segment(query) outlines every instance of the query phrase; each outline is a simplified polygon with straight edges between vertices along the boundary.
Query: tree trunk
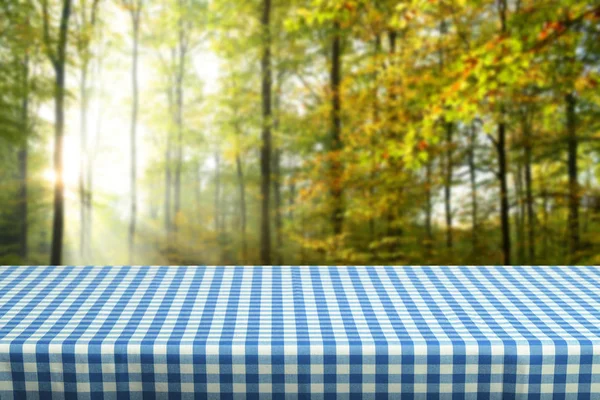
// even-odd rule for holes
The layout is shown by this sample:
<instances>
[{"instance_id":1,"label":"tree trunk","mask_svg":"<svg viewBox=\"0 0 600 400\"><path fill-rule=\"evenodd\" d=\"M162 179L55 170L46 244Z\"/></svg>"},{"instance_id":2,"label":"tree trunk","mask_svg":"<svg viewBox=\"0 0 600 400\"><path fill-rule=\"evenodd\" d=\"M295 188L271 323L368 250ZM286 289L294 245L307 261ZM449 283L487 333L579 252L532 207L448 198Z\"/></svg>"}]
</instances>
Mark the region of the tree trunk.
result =
<instances>
[{"instance_id":1,"label":"tree trunk","mask_svg":"<svg viewBox=\"0 0 600 400\"><path fill-rule=\"evenodd\" d=\"M516 172L514 177L516 210L515 215L515 222L517 238L516 242L517 258L517 264L525 264L525 248L524 244L525 240L525 228L524 224L525 216L525 205L522 196L523 181L522 176L523 169L520 162L516 162Z\"/></svg>"},{"instance_id":2,"label":"tree trunk","mask_svg":"<svg viewBox=\"0 0 600 400\"><path fill-rule=\"evenodd\" d=\"M549 230L549 221L548 202L549 204L547 191L545 188L544 182L542 182L542 187L544 187L542 194L543 202L542 206L543 210L543 223L544 233L543 237L542 248L543 260L546 261L548 260L549 238L550 231Z\"/></svg>"},{"instance_id":3,"label":"tree trunk","mask_svg":"<svg viewBox=\"0 0 600 400\"><path fill-rule=\"evenodd\" d=\"M282 217L281 210L282 206L281 185L281 150L278 146L275 150L273 155L274 157L273 173L274 177L274 196L275 218L275 232L276 236L275 240L277 248L275 252L275 262L278 266L284 264L283 251L282 222Z\"/></svg>"},{"instance_id":4,"label":"tree trunk","mask_svg":"<svg viewBox=\"0 0 600 400\"><path fill-rule=\"evenodd\" d=\"M582 225L582 230L584 235L588 233L591 216L593 209L593 201L588 200L585 205L585 210ZM594 165L589 165L587 169L586 174L585 193L591 193L592 189L594 172Z\"/></svg>"},{"instance_id":5,"label":"tree trunk","mask_svg":"<svg viewBox=\"0 0 600 400\"><path fill-rule=\"evenodd\" d=\"M281 161L282 157L281 140L278 140L273 153L273 188L275 215L275 235L276 251L274 252L275 258L275 264L280 265L284 265L283 250L282 223L282 216L281 177ZM281 70L277 75L277 83L274 100L274 119L273 126L276 136L280 137L279 133L280 121L280 105L281 99L282 75Z\"/></svg>"},{"instance_id":6,"label":"tree trunk","mask_svg":"<svg viewBox=\"0 0 600 400\"><path fill-rule=\"evenodd\" d=\"M172 185L171 162L171 136L170 131L167 134L167 143L165 151L165 186L164 213L164 222L166 234L170 236L171 228L171 189Z\"/></svg>"},{"instance_id":7,"label":"tree trunk","mask_svg":"<svg viewBox=\"0 0 600 400\"><path fill-rule=\"evenodd\" d=\"M477 183L475 159L476 131L474 124L472 124L470 128L470 139L468 155L469 173L471 197L471 238L473 255L477 255L478 239L478 208L477 187Z\"/></svg>"},{"instance_id":8,"label":"tree trunk","mask_svg":"<svg viewBox=\"0 0 600 400\"><path fill-rule=\"evenodd\" d=\"M432 188L433 187L432 176L433 163L431 159L431 153L430 151L425 167L426 169L425 198L425 232L426 236L425 247L427 255L431 256L433 247L432 213L433 209Z\"/></svg>"},{"instance_id":9,"label":"tree trunk","mask_svg":"<svg viewBox=\"0 0 600 400\"><path fill-rule=\"evenodd\" d=\"M93 170L88 151L87 183L86 198L85 202L86 210L86 223L85 221L86 231L85 235L86 239L86 248L85 253L90 260L93 256L92 249L93 237L92 239L93 203Z\"/></svg>"},{"instance_id":10,"label":"tree trunk","mask_svg":"<svg viewBox=\"0 0 600 400\"><path fill-rule=\"evenodd\" d=\"M176 232L178 231L179 216L181 208L181 186L182 164L183 153L182 142L181 127L178 127L178 135L176 149L176 153L174 181L174 203L172 231Z\"/></svg>"},{"instance_id":11,"label":"tree trunk","mask_svg":"<svg viewBox=\"0 0 600 400\"><path fill-rule=\"evenodd\" d=\"M243 169L241 159L239 153L236 156L236 165L238 182L239 194L240 218L242 257L241 264L245 265L248 261L248 255L246 231L246 227L247 223L246 218L246 206L245 185L245 181Z\"/></svg>"},{"instance_id":12,"label":"tree trunk","mask_svg":"<svg viewBox=\"0 0 600 400\"><path fill-rule=\"evenodd\" d=\"M80 241L79 246L80 258L84 260L90 257L90 228L88 227L90 206L87 204L90 196L88 194L90 189L89 185L90 169L88 165L90 161L88 141L88 132L87 128L89 100L88 81L88 76L91 54L89 49L90 43L89 35L93 34L96 23L97 11L99 0L94 0L91 6L89 21L87 14L88 11L85 2L81 4L80 11L81 23L80 32L82 36L79 41L81 62L80 73L80 148L79 160L80 164L78 183L80 208Z\"/></svg>"},{"instance_id":13,"label":"tree trunk","mask_svg":"<svg viewBox=\"0 0 600 400\"><path fill-rule=\"evenodd\" d=\"M531 266L536 263L535 256L535 218L533 206L532 171L532 152L531 133L529 124L526 122L524 129L524 162L525 184L526 197L527 219L528 252L528 262Z\"/></svg>"},{"instance_id":14,"label":"tree trunk","mask_svg":"<svg viewBox=\"0 0 600 400\"><path fill-rule=\"evenodd\" d=\"M392 56L395 54L396 50L396 46L397 32L394 30L390 30L388 33L389 52Z\"/></svg>"},{"instance_id":15,"label":"tree trunk","mask_svg":"<svg viewBox=\"0 0 600 400\"><path fill-rule=\"evenodd\" d=\"M53 211L54 209L54 214L50 265L60 265L62 261L62 247L64 227L64 192L63 169L63 146L64 124L64 92L65 86L64 61L56 67L56 73L55 116L55 140L54 159L55 177Z\"/></svg>"},{"instance_id":16,"label":"tree trunk","mask_svg":"<svg viewBox=\"0 0 600 400\"><path fill-rule=\"evenodd\" d=\"M86 256L85 252L86 246L86 234L87 230L86 223L86 185L85 178L87 159L87 108L88 102L87 81L88 65L87 60L84 60L81 67L80 88L80 99L81 103L80 114L80 157L79 183L80 221L80 239L79 248L81 260L84 260Z\"/></svg>"},{"instance_id":17,"label":"tree trunk","mask_svg":"<svg viewBox=\"0 0 600 400\"><path fill-rule=\"evenodd\" d=\"M503 262L506 266L511 264L511 244L510 231L509 210L507 180L507 169L506 144L506 123L504 120L506 114L504 105L501 105L498 127L498 138L497 143L498 161L499 167L498 176L500 187L500 205L503 255ZM507 0L498 0L497 4L500 18L501 28L501 37L507 34Z\"/></svg>"},{"instance_id":18,"label":"tree trunk","mask_svg":"<svg viewBox=\"0 0 600 400\"><path fill-rule=\"evenodd\" d=\"M333 203L332 222L334 235L340 235L342 231L343 217L344 209L342 204L343 198L342 185L341 181L342 167L339 158L342 147L341 136L341 98L340 94L341 74L341 46L340 25L337 21L334 24L334 31L331 50L331 63L330 80L332 97L331 100L332 109L331 118L331 151L334 153L331 168L332 180L331 187L331 191Z\"/></svg>"},{"instance_id":19,"label":"tree trunk","mask_svg":"<svg viewBox=\"0 0 600 400\"><path fill-rule=\"evenodd\" d=\"M576 134L576 100L573 93L568 93L565 98L566 104L567 133L568 147L568 172L569 192L568 207L569 211L568 216L569 248L569 258L571 263L576 261L578 251L580 242L579 225L579 195L578 172L577 158L578 150L578 140Z\"/></svg>"},{"instance_id":20,"label":"tree trunk","mask_svg":"<svg viewBox=\"0 0 600 400\"><path fill-rule=\"evenodd\" d=\"M453 133L453 124L449 122L445 123L446 135L446 171L444 190L445 217L446 221L446 247L451 251L453 246L452 217L451 199L452 193L453 163L452 135Z\"/></svg>"},{"instance_id":21,"label":"tree trunk","mask_svg":"<svg viewBox=\"0 0 600 400\"><path fill-rule=\"evenodd\" d=\"M201 164L198 160L195 170L196 169L195 190L196 213L197 220L199 227L202 223L202 219L201 200Z\"/></svg>"},{"instance_id":22,"label":"tree trunk","mask_svg":"<svg viewBox=\"0 0 600 400\"><path fill-rule=\"evenodd\" d=\"M93 224L93 213L94 209L93 204L94 180L94 165L96 153L95 152L100 146L100 139L102 131L102 113L101 102L98 100L96 127L95 144L87 153L87 188L85 205L86 203L86 230L87 246L86 253L91 261L93 257L93 232L92 228ZM95 59L97 68L94 78L98 85L102 85L102 56L100 53ZM94 10L92 16L93 26L96 19L96 14ZM98 32L101 36L101 31Z\"/></svg>"},{"instance_id":23,"label":"tree trunk","mask_svg":"<svg viewBox=\"0 0 600 400\"><path fill-rule=\"evenodd\" d=\"M271 72L271 45L270 22L271 0L263 0L263 11L261 20L263 37L263 51L261 63L262 79L262 132L261 159L261 215L260 238L260 257L262 265L271 265L271 260L270 203L271 171L271 126L272 122L271 101L271 87L272 83Z\"/></svg>"},{"instance_id":24,"label":"tree trunk","mask_svg":"<svg viewBox=\"0 0 600 400\"><path fill-rule=\"evenodd\" d=\"M288 202L289 206L288 218L289 222L293 222L294 218L294 209L296 194L296 185L294 181L294 179L290 179L289 188L289 198ZM292 174L293 176L293 171Z\"/></svg>"},{"instance_id":25,"label":"tree trunk","mask_svg":"<svg viewBox=\"0 0 600 400\"><path fill-rule=\"evenodd\" d=\"M28 236L28 189L27 185L28 169L28 147L27 138L25 138L22 147L18 153L19 181L19 194L18 213L20 222L19 231L19 249L18 254L23 263L27 259L28 251L28 244L27 240Z\"/></svg>"},{"instance_id":26,"label":"tree trunk","mask_svg":"<svg viewBox=\"0 0 600 400\"><path fill-rule=\"evenodd\" d=\"M215 187L214 210L214 217L215 231L217 234L221 232L220 215L220 211L221 207L220 200L220 156L218 150L215 154Z\"/></svg>"},{"instance_id":27,"label":"tree trunk","mask_svg":"<svg viewBox=\"0 0 600 400\"><path fill-rule=\"evenodd\" d=\"M170 126L167 130L166 139L165 156L165 169L164 216L164 221L165 231L167 235L168 246L171 246L171 240L172 222L173 218L172 213L172 198L173 176L172 168L173 138L172 128ZM169 112L171 116L175 119L175 103L173 86L171 80L166 92ZM172 57L175 58L175 48L173 46L171 50Z\"/></svg>"},{"instance_id":28,"label":"tree trunk","mask_svg":"<svg viewBox=\"0 0 600 400\"><path fill-rule=\"evenodd\" d=\"M375 203L375 182L377 170L377 161L375 155L377 144L376 138L377 132L374 132L371 136L370 144L371 162L369 186L369 199L368 203L370 208L368 223L369 229L369 243L373 243L376 239L375 222ZM376 67L373 73L373 101L372 106L373 123L377 128L380 118L379 113L378 84L378 71ZM374 42L373 55L376 59L378 57L381 51L381 36L377 33ZM373 248L373 257L375 257L375 251ZM375 64L379 67L379 63Z\"/></svg>"},{"instance_id":29,"label":"tree trunk","mask_svg":"<svg viewBox=\"0 0 600 400\"><path fill-rule=\"evenodd\" d=\"M503 121L498 124L498 138L497 143L498 161L499 167L498 176L500 187L500 208L501 220L502 240L503 262L504 265L511 265L511 247L510 232L509 209L508 197L507 178L506 141L506 125Z\"/></svg>"},{"instance_id":30,"label":"tree trunk","mask_svg":"<svg viewBox=\"0 0 600 400\"><path fill-rule=\"evenodd\" d=\"M140 9L132 10L133 42L132 65L132 78L133 100L131 119L130 146L131 156L131 195L130 214L129 237L129 251L128 264L133 264L134 255L137 209L137 170L136 137L138 109L138 59L139 29Z\"/></svg>"},{"instance_id":31,"label":"tree trunk","mask_svg":"<svg viewBox=\"0 0 600 400\"><path fill-rule=\"evenodd\" d=\"M62 262L62 251L64 227L64 191L63 168L63 153L64 119L65 73L66 54L68 39L68 24L71 12L71 0L64 0L61 17L58 43L56 57L51 57L52 59L55 72L55 142L53 159L56 179L54 186L52 242L51 247L50 265L60 265Z\"/></svg>"},{"instance_id":32,"label":"tree trunk","mask_svg":"<svg viewBox=\"0 0 600 400\"><path fill-rule=\"evenodd\" d=\"M23 65L23 90L24 88L21 110L23 142L22 146L18 153L19 187L19 198L18 213L21 224L19 228L19 250L18 254L24 264L28 255L28 156L29 122L29 56L25 55Z\"/></svg>"},{"instance_id":33,"label":"tree trunk","mask_svg":"<svg viewBox=\"0 0 600 400\"><path fill-rule=\"evenodd\" d=\"M183 19L181 15L183 12L181 0L179 0L180 16L178 23L179 27L178 44L178 69L176 77L176 112L175 121L177 129L176 163L175 170L174 195L174 213L175 221L173 228L176 232L178 227L178 218L181 208L181 180L183 157L183 111L184 103L183 82L185 71L186 46Z\"/></svg>"}]
</instances>

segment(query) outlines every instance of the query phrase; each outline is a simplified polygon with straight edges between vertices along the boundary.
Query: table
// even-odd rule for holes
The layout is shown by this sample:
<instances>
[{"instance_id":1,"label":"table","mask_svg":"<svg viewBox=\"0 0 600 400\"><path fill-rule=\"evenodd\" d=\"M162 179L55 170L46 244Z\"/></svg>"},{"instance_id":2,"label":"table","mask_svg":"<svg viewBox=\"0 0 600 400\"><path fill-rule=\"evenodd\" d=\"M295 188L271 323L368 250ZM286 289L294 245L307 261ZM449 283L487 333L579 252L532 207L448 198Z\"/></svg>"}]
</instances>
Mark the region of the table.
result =
<instances>
[{"instance_id":1,"label":"table","mask_svg":"<svg viewBox=\"0 0 600 400\"><path fill-rule=\"evenodd\" d=\"M600 399L600 267L246 267L34 267L0 267L0 398L152 398L526 398L565 398Z\"/></svg>"}]
</instances>

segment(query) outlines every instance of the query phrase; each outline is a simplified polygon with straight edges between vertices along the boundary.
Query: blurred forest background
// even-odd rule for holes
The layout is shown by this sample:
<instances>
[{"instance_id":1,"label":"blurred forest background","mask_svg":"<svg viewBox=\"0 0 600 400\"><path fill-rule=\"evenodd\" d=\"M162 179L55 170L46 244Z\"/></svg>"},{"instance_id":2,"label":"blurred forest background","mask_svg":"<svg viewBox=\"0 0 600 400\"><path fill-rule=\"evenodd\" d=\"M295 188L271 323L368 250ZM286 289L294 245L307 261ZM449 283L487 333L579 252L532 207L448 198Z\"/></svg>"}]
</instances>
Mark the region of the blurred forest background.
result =
<instances>
[{"instance_id":1,"label":"blurred forest background","mask_svg":"<svg viewBox=\"0 0 600 400\"><path fill-rule=\"evenodd\" d=\"M0 264L600 264L600 3L586 0L0 0Z\"/></svg>"}]
</instances>

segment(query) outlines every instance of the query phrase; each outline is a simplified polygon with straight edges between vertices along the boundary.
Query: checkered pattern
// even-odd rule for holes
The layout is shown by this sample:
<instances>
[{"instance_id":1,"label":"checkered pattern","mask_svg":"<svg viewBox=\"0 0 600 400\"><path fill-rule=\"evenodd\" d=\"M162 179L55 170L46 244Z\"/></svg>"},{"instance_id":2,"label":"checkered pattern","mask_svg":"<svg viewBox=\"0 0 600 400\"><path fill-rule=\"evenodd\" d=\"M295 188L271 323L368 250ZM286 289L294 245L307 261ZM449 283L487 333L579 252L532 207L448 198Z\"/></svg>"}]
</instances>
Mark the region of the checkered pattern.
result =
<instances>
[{"instance_id":1,"label":"checkered pattern","mask_svg":"<svg viewBox=\"0 0 600 400\"><path fill-rule=\"evenodd\" d=\"M600 399L600 267L0 267L0 398L78 398L335 398L561 398Z\"/></svg>"}]
</instances>

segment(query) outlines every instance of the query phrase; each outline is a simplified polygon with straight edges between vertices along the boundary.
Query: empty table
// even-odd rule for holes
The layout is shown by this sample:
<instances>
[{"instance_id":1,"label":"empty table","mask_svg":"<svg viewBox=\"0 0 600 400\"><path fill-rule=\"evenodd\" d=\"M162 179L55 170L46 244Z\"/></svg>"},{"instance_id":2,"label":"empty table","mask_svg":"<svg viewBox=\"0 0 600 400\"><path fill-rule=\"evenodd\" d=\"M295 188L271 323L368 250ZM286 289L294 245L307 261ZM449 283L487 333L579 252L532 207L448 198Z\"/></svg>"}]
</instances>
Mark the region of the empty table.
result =
<instances>
[{"instance_id":1,"label":"empty table","mask_svg":"<svg viewBox=\"0 0 600 400\"><path fill-rule=\"evenodd\" d=\"M0 398L232 398L429 398L600 398L600 268L596 267L224 267L132 267L128 266L70 267L0 267Z\"/></svg>"}]
</instances>

